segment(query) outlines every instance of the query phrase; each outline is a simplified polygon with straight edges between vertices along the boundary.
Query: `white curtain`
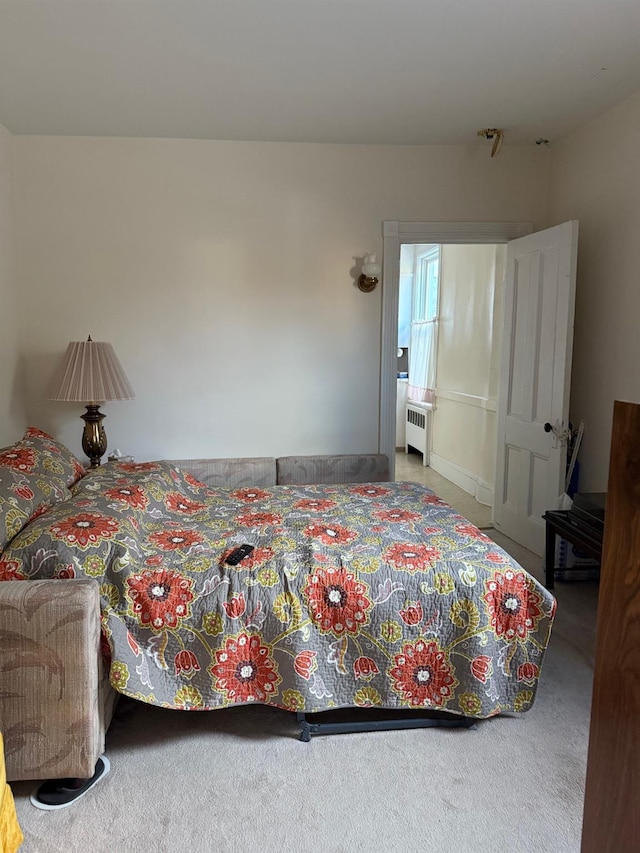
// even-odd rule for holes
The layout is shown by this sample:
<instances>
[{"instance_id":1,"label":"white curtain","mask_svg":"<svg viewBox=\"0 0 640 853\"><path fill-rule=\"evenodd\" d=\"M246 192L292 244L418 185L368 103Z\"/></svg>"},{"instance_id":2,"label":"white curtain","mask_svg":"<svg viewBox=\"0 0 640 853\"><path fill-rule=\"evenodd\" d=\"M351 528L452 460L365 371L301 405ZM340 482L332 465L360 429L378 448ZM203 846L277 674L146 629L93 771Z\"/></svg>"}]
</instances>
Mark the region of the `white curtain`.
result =
<instances>
[{"instance_id":1,"label":"white curtain","mask_svg":"<svg viewBox=\"0 0 640 853\"><path fill-rule=\"evenodd\" d=\"M408 371L409 376L408 391L408 399L415 402L425 402L432 403L434 399L436 359L436 338L437 320L433 319L426 321L420 321L412 323L411 330Z\"/></svg>"}]
</instances>

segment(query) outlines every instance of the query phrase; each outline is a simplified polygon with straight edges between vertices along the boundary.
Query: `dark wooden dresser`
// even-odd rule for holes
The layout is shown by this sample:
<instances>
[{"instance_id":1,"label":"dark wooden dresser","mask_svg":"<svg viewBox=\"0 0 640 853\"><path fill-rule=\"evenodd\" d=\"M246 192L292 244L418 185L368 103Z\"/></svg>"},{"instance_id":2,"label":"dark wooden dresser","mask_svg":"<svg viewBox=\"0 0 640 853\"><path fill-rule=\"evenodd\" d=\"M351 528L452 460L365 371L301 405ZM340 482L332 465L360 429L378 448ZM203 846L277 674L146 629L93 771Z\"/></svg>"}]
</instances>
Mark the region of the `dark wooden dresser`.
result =
<instances>
[{"instance_id":1,"label":"dark wooden dresser","mask_svg":"<svg viewBox=\"0 0 640 853\"><path fill-rule=\"evenodd\" d=\"M597 620L597 639L582 838L582 853L637 853L640 849L640 405L615 401Z\"/></svg>"}]
</instances>

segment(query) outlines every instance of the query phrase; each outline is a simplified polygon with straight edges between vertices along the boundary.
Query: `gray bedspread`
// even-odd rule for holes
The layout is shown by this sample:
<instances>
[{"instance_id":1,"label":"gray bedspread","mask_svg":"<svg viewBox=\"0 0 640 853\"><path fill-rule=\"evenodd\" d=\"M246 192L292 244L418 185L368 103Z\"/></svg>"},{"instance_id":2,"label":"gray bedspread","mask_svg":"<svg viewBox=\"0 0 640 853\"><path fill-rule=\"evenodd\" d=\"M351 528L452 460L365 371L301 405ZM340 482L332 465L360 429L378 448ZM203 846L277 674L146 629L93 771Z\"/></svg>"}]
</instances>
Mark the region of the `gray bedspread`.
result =
<instances>
[{"instance_id":1,"label":"gray bedspread","mask_svg":"<svg viewBox=\"0 0 640 853\"><path fill-rule=\"evenodd\" d=\"M167 463L110 464L89 473L72 488L72 498L31 521L10 543L0 561L0 576L17 578L90 577L100 584L104 635L112 686L123 694L164 707L204 711L253 701L310 712L345 706L436 709L481 718L532 707L555 610L555 598L495 543L426 488L414 483L285 486L211 490ZM252 554L234 567L223 562L230 551L245 541L255 546Z\"/></svg>"}]
</instances>

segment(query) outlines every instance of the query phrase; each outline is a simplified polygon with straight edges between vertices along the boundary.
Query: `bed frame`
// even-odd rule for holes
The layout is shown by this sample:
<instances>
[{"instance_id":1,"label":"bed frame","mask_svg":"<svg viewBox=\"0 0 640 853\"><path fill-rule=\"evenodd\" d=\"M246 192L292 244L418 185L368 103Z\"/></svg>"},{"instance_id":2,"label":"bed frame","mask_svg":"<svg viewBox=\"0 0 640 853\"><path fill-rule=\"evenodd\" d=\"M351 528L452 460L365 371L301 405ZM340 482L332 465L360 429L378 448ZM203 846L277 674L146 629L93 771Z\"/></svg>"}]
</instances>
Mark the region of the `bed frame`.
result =
<instances>
[{"instance_id":1,"label":"bed frame","mask_svg":"<svg viewBox=\"0 0 640 853\"><path fill-rule=\"evenodd\" d=\"M300 727L300 740L307 744L313 736L336 734L435 727L442 728L477 728L475 719L462 716L446 716L425 710L421 716L402 716L406 713L415 715L416 711L406 712L400 709L396 711L383 709L371 711L366 709L365 713L372 715L367 719L348 719L329 721L328 718L338 712L323 712L311 715L313 723L304 712L297 712L297 717ZM354 709L345 709L350 713ZM317 721L321 718L328 721Z\"/></svg>"}]
</instances>

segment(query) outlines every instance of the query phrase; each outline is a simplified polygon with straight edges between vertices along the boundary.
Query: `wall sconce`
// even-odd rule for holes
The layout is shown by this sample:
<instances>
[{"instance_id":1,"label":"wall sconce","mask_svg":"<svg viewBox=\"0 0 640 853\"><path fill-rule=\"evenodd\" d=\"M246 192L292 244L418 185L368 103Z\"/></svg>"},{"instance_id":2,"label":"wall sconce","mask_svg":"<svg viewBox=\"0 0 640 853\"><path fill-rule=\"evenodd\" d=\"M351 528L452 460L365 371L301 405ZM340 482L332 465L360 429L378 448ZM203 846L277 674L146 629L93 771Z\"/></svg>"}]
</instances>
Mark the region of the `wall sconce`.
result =
<instances>
[{"instance_id":1,"label":"wall sconce","mask_svg":"<svg viewBox=\"0 0 640 853\"><path fill-rule=\"evenodd\" d=\"M376 261L376 253L372 254L365 254L362 268L362 272L357 281L358 288L363 292L369 292L373 291L378 283L381 273L381 267Z\"/></svg>"}]
</instances>

